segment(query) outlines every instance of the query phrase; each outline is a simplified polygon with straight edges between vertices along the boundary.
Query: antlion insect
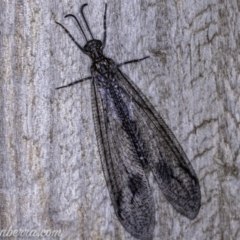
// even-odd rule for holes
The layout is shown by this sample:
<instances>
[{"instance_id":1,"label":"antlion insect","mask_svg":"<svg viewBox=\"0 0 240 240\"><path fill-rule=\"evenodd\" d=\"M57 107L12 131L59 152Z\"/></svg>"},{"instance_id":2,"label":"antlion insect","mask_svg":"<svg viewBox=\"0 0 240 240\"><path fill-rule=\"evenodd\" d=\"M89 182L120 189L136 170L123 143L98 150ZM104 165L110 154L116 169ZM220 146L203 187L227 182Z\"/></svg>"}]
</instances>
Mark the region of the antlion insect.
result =
<instances>
[{"instance_id":1,"label":"antlion insect","mask_svg":"<svg viewBox=\"0 0 240 240\"><path fill-rule=\"evenodd\" d=\"M130 234L136 238L144 240L151 239L154 226L154 201L146 174L148 170L152 171L160 188L167 199L178 212L190 219L194 219L197 215L199 211L201 199L199 182L195 173L187 157L182 148L173 134L166 124L151 104L135 84L119 69L122 65L139 62L149 57L146 57L117 64L111 59L104 56L103 52L106 42L106 20L107 4L105 4L103 41L94 39L83 12L84 8L87 4L81 6L81 14L92 40L88 40L77 18L70 13L64 17L73 17L76 21L86 41L86 45L82 47L62 24L55 22L61 26L74 42L81 51L92 59L91 72L91 76L76 81L64 86L57 88L58 89L71 86L78 83L91 79L91 96L93 117L102 167L111 199L116 215L123 226Z\"/></svg>"}]
</instances>

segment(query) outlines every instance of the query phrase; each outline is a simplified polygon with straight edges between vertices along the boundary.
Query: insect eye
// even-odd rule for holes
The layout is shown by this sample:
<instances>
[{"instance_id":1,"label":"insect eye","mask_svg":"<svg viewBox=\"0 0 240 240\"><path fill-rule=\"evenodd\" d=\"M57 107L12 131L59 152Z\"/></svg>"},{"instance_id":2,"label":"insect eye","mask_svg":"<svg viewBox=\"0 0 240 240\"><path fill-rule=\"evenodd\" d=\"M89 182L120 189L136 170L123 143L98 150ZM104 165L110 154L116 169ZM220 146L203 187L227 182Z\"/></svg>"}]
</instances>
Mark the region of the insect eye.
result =
<instances>
[{"instance_id":1,"label":"insect eye","mask_svg":"<svg viewBox=\"0 0 240 240\"><path fill-rule=\"evenodd\" d=\"M84 48L85 52L90 52L90 50L89 46L85 46Z\"/></svg>"}]
</instances>

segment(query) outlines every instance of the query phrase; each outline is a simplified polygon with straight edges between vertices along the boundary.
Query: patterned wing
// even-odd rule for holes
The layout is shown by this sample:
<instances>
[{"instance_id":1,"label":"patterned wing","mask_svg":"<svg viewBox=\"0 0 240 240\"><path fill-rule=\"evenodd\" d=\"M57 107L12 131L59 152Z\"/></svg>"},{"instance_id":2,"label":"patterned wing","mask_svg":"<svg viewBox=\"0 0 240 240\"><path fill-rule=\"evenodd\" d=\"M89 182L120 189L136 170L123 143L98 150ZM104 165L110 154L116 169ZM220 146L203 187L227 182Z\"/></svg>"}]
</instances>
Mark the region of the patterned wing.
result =
<instances>
[{"instance_id":1,"label":"patterned wing","mask_svg":"<svg viewBox=\"0 0 240 240\"><path fill-rule=\"evenodd\" d=\"M122 95L131 100L131 106L132 118L136 123L136 127L140 135L144 142L145 149L147 150L147 157L149 166L153 173L162 191L167 199L177 211L190 219L194 219L198 214L201 202L200 188L198 179L187 157L182 148L173 134L166 124L150 103L136 85L129 81L125 75L119 70L116 76L117 83L122 90Z\"/></svg>"},{"instance_id":2,"label":"patterned wing","mask_svg":"<svg viewBox=\"0 0 240 240\"><path fill-rule=\"evenodd\" d=\"M116 108L111 97L106 89L98 86L99 79L93 78L91 88L93 113L95 128L98 144L103 170L114 209L118 218L126 230L135 237L139 239L150 239L153 231L154 223L154 204L152 195L147 178L141 163L137 160L138 158L136 148L127 131L122 126L121 120L122 121L116 113Z\"/></svg>"}]
</instances>

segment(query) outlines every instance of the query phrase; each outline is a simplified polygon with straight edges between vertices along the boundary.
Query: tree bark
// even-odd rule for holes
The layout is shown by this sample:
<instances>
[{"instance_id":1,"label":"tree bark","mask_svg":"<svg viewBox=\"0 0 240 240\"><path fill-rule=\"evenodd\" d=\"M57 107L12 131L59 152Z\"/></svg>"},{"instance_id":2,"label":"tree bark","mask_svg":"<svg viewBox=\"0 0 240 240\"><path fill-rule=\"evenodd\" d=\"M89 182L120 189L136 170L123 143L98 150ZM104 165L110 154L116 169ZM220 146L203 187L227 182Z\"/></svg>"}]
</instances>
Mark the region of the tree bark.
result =
<instances>
[{"instance_id":1,"label":"tree bark","mask_svg":"<svg viewBox=\"0 0 240 240\"><path fill-rule=\"evenodd\" d=\"M55 88L90 75L90 59L80 51L67 35L54 21L60 22L66 26L82 46L86 43L72 19L63 19L68 12L79 16L79 8L85 1L66 0L58 1L19 1L0 1L0 72L1 76L0 99L0 230L7 229L19 230L23 229L40 231L44 229L62 231L58 239L134 239L122 227L113 210L101 167L94 128L91 107L90 85L89 81L60 90ZM138 86L152 103L174 133L188 156L200 181L202 200L202 204L198 216L192 221L177 213L164 197L151 174L149 176L155 200L155 226L153 239L240 239L240 189L239 178L240 156L239 150L240 134L239 127L240 123L239 30L240 26L239 1L210 0L206 1L131 1L123 0L118 2L108 1L107 22L107 41L104 54L118 63L149 55L150 59L134 64L123 66L122 69ZM90 0L85 12L94 37L102 40L103 28L104 1L97 1ZM23 236L12 236L8 239L27 239ZM51 236L46 239L56 239Z\"/></svg>"}]
</instances>

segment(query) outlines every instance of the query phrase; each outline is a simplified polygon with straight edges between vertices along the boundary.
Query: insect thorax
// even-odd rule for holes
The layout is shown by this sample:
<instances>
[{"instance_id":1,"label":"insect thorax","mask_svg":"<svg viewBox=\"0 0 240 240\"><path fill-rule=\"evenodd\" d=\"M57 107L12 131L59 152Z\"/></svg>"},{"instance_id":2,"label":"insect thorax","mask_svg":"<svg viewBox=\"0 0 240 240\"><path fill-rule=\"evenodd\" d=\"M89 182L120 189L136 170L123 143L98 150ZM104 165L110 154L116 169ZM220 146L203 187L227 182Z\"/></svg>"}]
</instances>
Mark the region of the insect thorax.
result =
<instances>
[{"instance_id":1,"label":"insect thorax","mask_svg":"<svg viewBox=\"0 0 240 240\"><path fill-rule=\"evenodd\" d=\"M91 72L93 76L99 75L107 77L108 79L112 79L116 73L117 71L117 67L113 60L104 56L100 59L101 60L93 61L91 68Z\"/></svg>"}]
</instances>

